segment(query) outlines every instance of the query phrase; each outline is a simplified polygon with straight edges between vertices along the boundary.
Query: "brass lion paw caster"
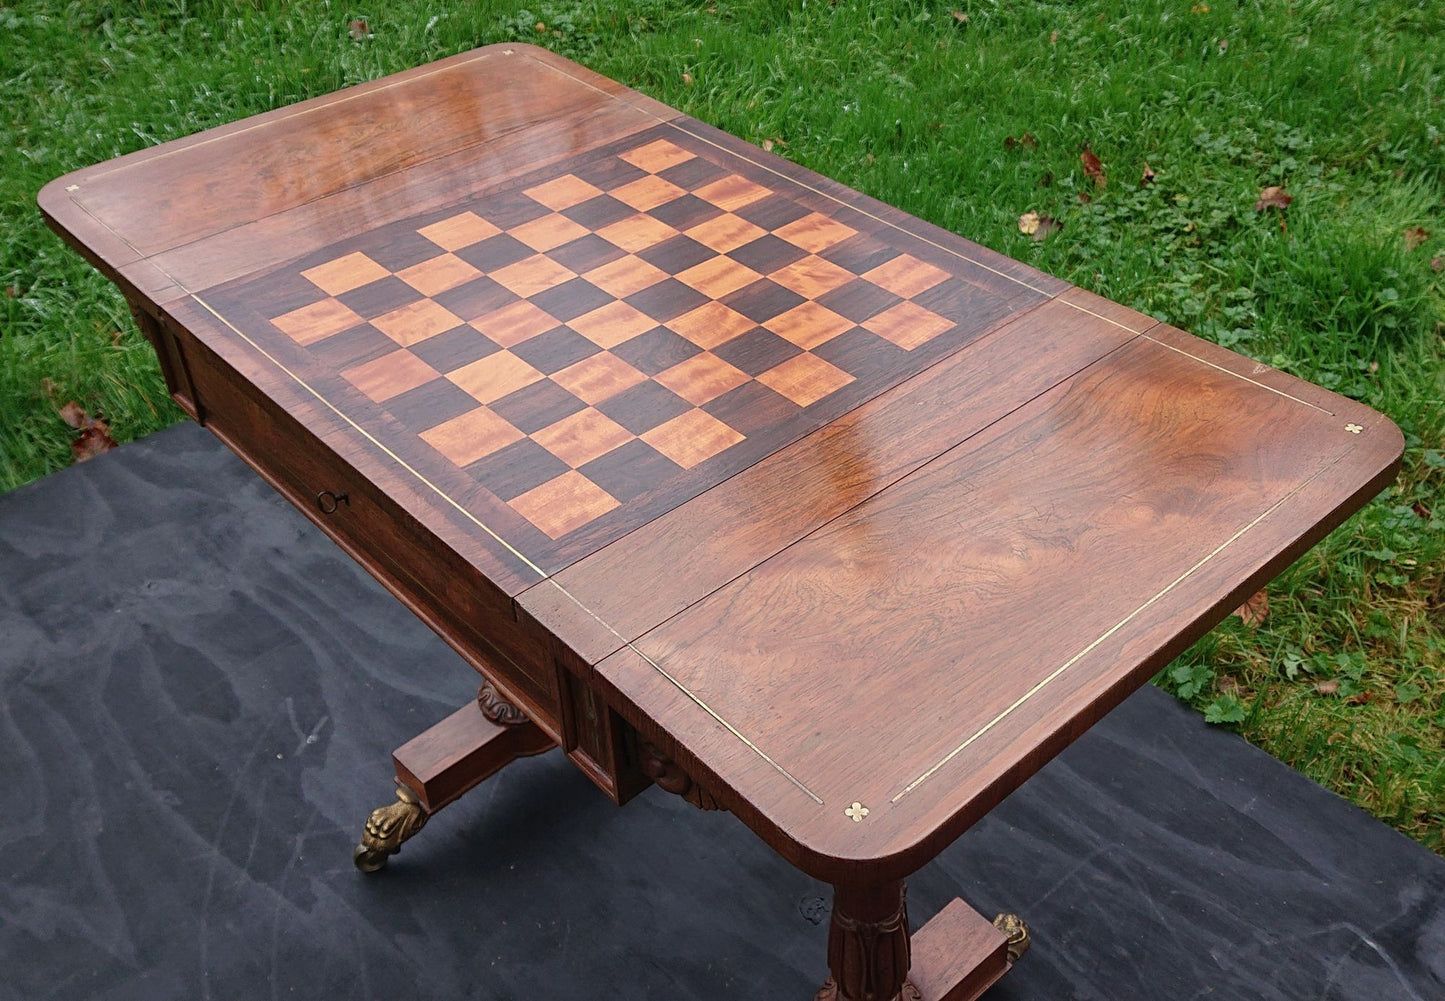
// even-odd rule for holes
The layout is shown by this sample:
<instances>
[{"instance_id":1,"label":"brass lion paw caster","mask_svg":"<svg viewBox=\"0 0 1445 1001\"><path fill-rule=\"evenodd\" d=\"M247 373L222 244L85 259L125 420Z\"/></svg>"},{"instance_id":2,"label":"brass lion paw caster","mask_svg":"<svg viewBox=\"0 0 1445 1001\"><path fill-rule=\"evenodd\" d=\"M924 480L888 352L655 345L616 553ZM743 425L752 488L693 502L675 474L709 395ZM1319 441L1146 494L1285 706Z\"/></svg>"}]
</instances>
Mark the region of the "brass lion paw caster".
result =
<instances>
[{"instance_id":1,"label":"brass lion paw caster","mask_svg":"<svg viewBox=\"0 0 1445 1001\"><path fill-rule=\"evenodd\" d=\"M420 831L428 819L428 813L411 790L398 784L396 793L397 801L373 810L366 821L361 841L354 850L353 859L357 868L364 872L373 873L384 867L389 857L399 852L402 843Z\"/></svg>"}]
</instances>

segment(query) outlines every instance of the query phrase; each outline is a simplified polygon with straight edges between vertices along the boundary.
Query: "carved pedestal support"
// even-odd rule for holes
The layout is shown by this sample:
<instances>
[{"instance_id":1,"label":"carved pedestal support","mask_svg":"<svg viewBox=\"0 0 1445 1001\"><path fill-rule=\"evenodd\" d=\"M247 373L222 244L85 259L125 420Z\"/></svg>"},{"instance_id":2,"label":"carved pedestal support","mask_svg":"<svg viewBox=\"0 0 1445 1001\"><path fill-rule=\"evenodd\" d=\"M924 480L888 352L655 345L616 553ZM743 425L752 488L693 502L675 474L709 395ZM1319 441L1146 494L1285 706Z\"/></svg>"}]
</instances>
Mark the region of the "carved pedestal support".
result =
<instances>
[{"instance_id":1,"label":"carved pedestal support","mask_svg":"<svg viewBox=\"0 0 1445 1001\"><path fill-rule=\"evenodd\" d=\"M836 886L828 943L828 961L831 974L814 1001L977 1001L1029 947L1029 929L1017 915L1002 914L991 923L958 898L951 901L924 926L910 936L903 883L893 882L864 887Z\"/></svg>"},{"instance_id":2,"label":"carved pedestal support","mask_svg":"<svg viewBox=\"0 0 1445 1001\"><path fill-rule=\"evenodd\" d=\"M919 1001L920 994L907 979L911 961L911 952L904 883L897 881L868 886L836 886L828 937L828 961L830 976L816 996L816 1001Z\"/></svg>"},{"instance_id":3,"label":"carved pedestal support","mask_svg":"<svg viewBox=\"0 0 1445 1001\"><path fill-rule=\"evenodd\" d=\"M489 683L483 683L475 704L469 704L396 750L393 755L398 789L396 802L373 811L366 823L360 845L354 851L354 862L364 872L375 872L384 866L388 858L399 851L401 844L420 830L428 817L519 757L542 753L555 746L550 738L518 708L503 698Z\"/></svg>"}]
</instances>

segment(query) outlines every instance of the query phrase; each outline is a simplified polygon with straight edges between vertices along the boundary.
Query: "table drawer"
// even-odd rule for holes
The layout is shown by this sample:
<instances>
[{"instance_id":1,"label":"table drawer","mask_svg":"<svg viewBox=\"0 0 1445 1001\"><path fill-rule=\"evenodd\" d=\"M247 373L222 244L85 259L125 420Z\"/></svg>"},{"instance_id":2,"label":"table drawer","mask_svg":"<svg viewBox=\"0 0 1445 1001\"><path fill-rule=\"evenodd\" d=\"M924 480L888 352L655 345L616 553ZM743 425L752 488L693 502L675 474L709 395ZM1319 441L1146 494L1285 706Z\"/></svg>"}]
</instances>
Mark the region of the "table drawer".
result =
<instances>
[{"instance_id":1,"label":"table drawer","mask_svg":"<svg viewBox=\"0 0 1445 1001\"><path fill-rule=\"evenodd\" d=\"M183 335L172 339L178 345L200 420L260 473L533 718L560 744L564 735L558 669L549 651L545 633L531 631L515 620L511 599L303 426L269 400L258 396L239 375L203 345Z\"/></svg>"}]
</instances>

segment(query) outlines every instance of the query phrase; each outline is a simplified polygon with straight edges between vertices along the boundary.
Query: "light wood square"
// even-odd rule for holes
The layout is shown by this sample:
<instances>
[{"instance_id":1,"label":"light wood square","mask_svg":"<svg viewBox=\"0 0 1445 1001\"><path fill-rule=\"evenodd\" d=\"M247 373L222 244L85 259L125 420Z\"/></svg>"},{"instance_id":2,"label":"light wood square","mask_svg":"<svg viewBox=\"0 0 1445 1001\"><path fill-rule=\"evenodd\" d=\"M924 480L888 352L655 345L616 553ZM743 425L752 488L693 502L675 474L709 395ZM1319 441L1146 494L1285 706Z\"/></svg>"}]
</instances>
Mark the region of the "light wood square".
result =
<instances>
[{"instance_id":1,"label":"light wood square","mask_svg":"<svg viewBox=\"0 0 1445 1001\"><path fill-rule=\"evenodd\" d=\"M686 194L685 190L657 176L651 175L611 190L610 195L642 213Z\"/></svg>"},{"instance_id":2,"label":"light wood square","mask_svg":"<svg viewBox=\"0 0 1445 1001\"><path fill-rule=\"evenodd\" d=\"M852 375L832 365L813 354L805 352L790 359L757 377L759 381L800 406L807 406L855 380Z\"/></svg>"},{"instance_id":3,"label":"light wood square","mask_svg":"<svg viewBox=\"0 0 1445 1001\"><path fill-rule=\"evenodd\" d=\"M728 252L753 241L766 234L765 230L731 213L724 214L700 224L686 231L686 235L721 254Z\"/></svg>"},{"instance_id":4,"label":"light wood square","mask_svg":"<svg viewBox=\"0 0 1445 1001\"><path fill-rule=\"evenodd\" d=\"M568 326L602 348L611 348L658 325L654 320L622 301L615 301L567 322Z\"/></svg>"},{"instance_id":5,"label":"light wood square","mask_svg":"<svg viewBox=\"0 0 1445 1001\"><path fill-rule=\"evenodd\" d=\"M481 272L470 264L452 254L448 253L397 272L397 277L424 295L431 296L456 287L481 276Z\"/></svg>"},{"instance_id":6,"label":"light wood square","mask_svg":"<svg viewBox=\"0 0 1445 1001\"><path fill-rule=\"evenodd\" d=\"M860 326L906 349L911 350L953 327L954 323L914 303L905 301L862 322Z\"/></svg>"},{"instance_id":7,"label":"light wood square","mask_svg":"<svg viewBox=\"0 0 1445 1001\"><path fill-rule=\"evenodd\" d=\"M756 324L747 317L718 302L710 302L667 322L666 326L698 346L709 350L729 341L754 328Z\"/></svg>"},{"instance_id":8,"label":"light wood square","mask_svg":"<svg viewBox=\"0 0 1445 1001\"><path fill-rule=\"evenodd\" d=\"M911 298L949 278L948 273L907 254L900 255L862 275L864 279L903 298Z\"/></svg>"},{"instance_id":9,"label":"light wood square","mask_svg":"<svg viewBox=\"0 0 1445 1001\"><path fill-rule=\"evenodd\" d=\"M698 188L694 192L697 196L726 211L733 211L766 197L770 194L770 190L736 175L730 175Z\"/></svg>"},{"instance_id":10,"label":"light wood square","mask_svg":"<svg viewBox=\"0 0 1445 1001\"><path fill-rule=\"evenodd\" d=\"M449 379L481 403L488 404L543 378L543 374L509 351L500 351L453 371L447 375Z\"/></svg>"},{"instance_id":11,"label":"light wood square","mask_svg":"<svg viewBox=\"0 0 1445 1001\"><path fill-rule=\"evenodd\" d=\"M510 347L560 326L559 321L531 302L523 300L509 305L470 322L470 325L501 346Z\"/></svg>"},{"instance_id":12,"label":"light wood square","mask_svg":"<svg viewBox=\"0 0 1445 1001\"><path fill-rule=\"evenodd\" d=\"M823 214L815 212L775 230L774 234L803 249L815 254L855 235L857 231Z\"/></svg>"},{"instance_id":13,"label":"light wood square","mask_svg":"<svg viewBox=\"0 0 1445 1001\"><path fill-rule=\"evenodd\" d=\"M308 345L365 322L362 317L334 298L328 298L282 315L270 321L299 344Z\"/></svg>"},{"instance_id":14,"label":"light wood square","mask_svg":"<svg viewBox=\"0 0 1445 1001\"><path fill-rule=\"evenodd\" d=\"M630 254L584 274L585 278L593 285L619 298L624 298L653 285L667 277L667 273L639 258Z\"/></svg>"},{"instance_id":15,"label":"light wood square","mask_svg":"<svg viewBox=\"0 0 1445 1001\"><path fill-rule=\"evenodd\" d=\"M680 148L666 140L658 140L623 154L619 158L651 173L655 173L693 158L694 154Z\"/></svg>"},{"instance_id":16,"label":"light wood square","mask_svg":"<svg viewBox=\"0 0 1445 1001\"><path fill-rule=\"evenodd\" d=\"M530 437L560 459L575 468L603 455L633 439L633 434L594 408L589 407L537 432Z\"/></svg>"},{"instance_id":17,"label":"light wood square","mask_svg":"<svg viewBox=\"0 0 1445 1001\"><path fill-rule=\"evenodd\" d=\"M409 346L461 325L463 321L439 304L429 299L423 299L388 313L371 321L372 325L403 346Z\"/></svg>"},{"instance_id":18,"label":"light wood square","mask_svg":"<svg viewBox=\"0 0 1445 1001\"><path fill-rule=\"evenodd\" d=\"M363 253L356 252L303 271L302 275L329 295L339 295L388 276L390 272Z\"/></svg>"},{"instance_id":19,"label":"light wood square","mask_svg":"<svg viewBox=\"0 0 1445 1001\"><path fill-rule=\"evenodd\" d=\"M761 274L725 256L718 256L705 261L676 275L677 280L714 299L719 299L762 278Z\"/></svg>"},{"instance_id":20,"label":"light wood square","mask_svg":"<svg viewBox=\"0 0 1445 1001\"><path fill-rule=\"evenodd\" d=\"M702 410L694 409L660 425L640 436L644 441L682 467L689 469L743 440L745 436Z\"/></svg>"},{"instance_id":21,"label":"light wood square","mask_svg":"<svg viewBox=\"0 0 1445 1001\"><path fill-rule=\"evenodd\" d=\"M613 245L630 253L635 253L663 242L679 234L678 230L650 216L638 214L609 225L597 231L597 235Z\"/></svg>"},{"instance_id":22,"label":"light wood square","mask_svg":"<svg viewBox=\"0 0 1445 1001\"><path fill-rule=\"evenodd\" d=\"M602 352L552 374L551 379L578 398L591 405L602 402L646 380L645 375L621 359L607 352Z\"/></svg>"},{"instance_id":23,"label":"light wood square","mask_svg":"<svg viewBox=\"0 0 1445 1001\"><path fill-rule=\"evenodd\" d=\"M654 380L696 406L700 406L749 381L748 375L710 352L702 352L654 376Z\"/></svg>"},{"instance_id":24,"label":"light wood square","mask_svg":"<svg viewBox=\"0 0 1445 1001\"><path fill-rule=\"evenodd\" d=\"M512 228L508 231L510 235L540 253L550 250L589 234L590 230L560 214L553 213Z\"/></svg>"},{"instance_id":25,"label":"light wood square","mask_svg":"<svg viewBox=\"0 0 1445 1001\"><path fill-rule=\"evenodd\" d=\"M603 193L600 189L573 175L569 174L529 189L525 189L523 193L535 201L556 211L560 211L586 201Z\"/></svg>"},{"instance_id":26,"label":"light wood square","mask_svg":"<svg viewBox=\"0 0 1445 1001\"><path fill-rule=\"evenodd\" d=\"M762 326L804 349L811 349L835 337L854 326L852 321L811 300L764 322Z\"/></svg>"},{"instance_id":27,"label":"light wood square","mask_svg":"<svg viewBox=\"0 0 1445 1001\"><path fill-rule=\"evenodd\" d=\"M511 500L510 506L551 538L556 539L585 525L618 506L618 501L580 473L572 470Z\"/></svg>"},{"instance_id":28,"label":"light wood square","mask_svg":"<svg viewBox=\"0 0 1445 1001\"><path fill-rule=\"evenodd\" d=\"M499 234L501 230L491 223L469 211L467 211L422 228L417 231L422 236L448 251L454 251L474 244Z\"/></svg>"},{"instance_id":29,"label":"light wood square","mask_svg":"<svg viewBox=\"0 0 1445 1001\"><path fill-rule=\"evenodd\" d=\"M813 299L846 284L855 278L853 273L816 255L809 255L770 274L769 279L809 299Z\"/></svg>"},{"instance_id":30,"label":"light wood square","mask_svg":"<svg viewBox=\"0 0 1445 1001\"><path fill-rule=\"evenodd\" d=\"M344 377L374 401L382 402L441 377L440 373L406 349L399 349L374 360L342 371Z\"/></svg>"},{"instance_id":31,"label":"light wood square","mask_svg":"<svg viewBox=\"0 0 1445 1001\"><path fill-rule=\"evenodd\" d=\"M420 437L458 466L465 466L495 452L524 437L518 429L486 407L479 407L421 433Z\"/></svg>"},{"instance_id":32,"label":"light wood square","mask_svg":"<svg viewBox=\"0 0 1445 1001\"><path fill-rule=\"evenodd\" d=\"M577 277L575 272L539 253L488 274L491 278L515 294L524 298L544 291Z\"/></svg>"}]
</instances>

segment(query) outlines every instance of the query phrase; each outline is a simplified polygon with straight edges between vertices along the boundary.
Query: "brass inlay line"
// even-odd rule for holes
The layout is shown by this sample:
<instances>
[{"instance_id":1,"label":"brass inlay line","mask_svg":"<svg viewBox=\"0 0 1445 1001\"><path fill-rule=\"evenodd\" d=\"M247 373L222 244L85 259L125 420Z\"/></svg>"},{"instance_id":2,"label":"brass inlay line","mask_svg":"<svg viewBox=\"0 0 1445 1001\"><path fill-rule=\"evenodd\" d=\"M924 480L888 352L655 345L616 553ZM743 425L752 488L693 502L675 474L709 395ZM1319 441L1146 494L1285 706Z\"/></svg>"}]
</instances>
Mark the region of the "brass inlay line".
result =
<instances>
[{"instance_id":1,"label":"brass inlay line","mask_svg":"<svg viewBox=\"0 0 1445 1001\"><path fill-rule=\"evenodd\" d=\"M735 737L758 755L786 779L820 806L825 803L822 799L722 716L643 651L594 612L563 586L553 577L548 577L547 582L551 584L563 595L610 633L626 648L631 650L653 668Z\"/></svg>"},{"instance_id":2,"label":"brass inlay line","mask_svg":"<svg viewBox=\"0 0 1445 1001\"><path fill-rule=\"evenodd\" d=\"M549 575L483 522L464 506L452 498L336 406L317 390L209 305L200 295L192 292L190 296L228 328L240 337L390 458L424 484L474 524L478 526L541 578L547 579Z\"/></svg>"},{"instance_id":3,"label":"brass inlay line","mask_svg":"<svg viewBox=\"0 0 1445 1001\"><path fill-rule=\"evenodd\" d=\"M910 783L889 801L894 804L935 774L957 756L1054 681L1066 671L1134 619L1151 607L1324 473L1331 469L1352 452L1352 447L1319 469L1307 479L1295 487L1161 590L1057 668Z\"/></svg>"},{"instance_id":4,"label":"brass inlay line","mask_svg":"<svg viewBox=\"0 0 1445 1001\"><path fill-rule=\"evenodd\" d=\"M1146 334L1140 335L1159 345L1205 365L1278 395L1311 408L1329 416L1335 416L1334 412L1325 409L1317 405L1256 380L1252 379L1170 344Z\"/></svg>"}]
</instances>

